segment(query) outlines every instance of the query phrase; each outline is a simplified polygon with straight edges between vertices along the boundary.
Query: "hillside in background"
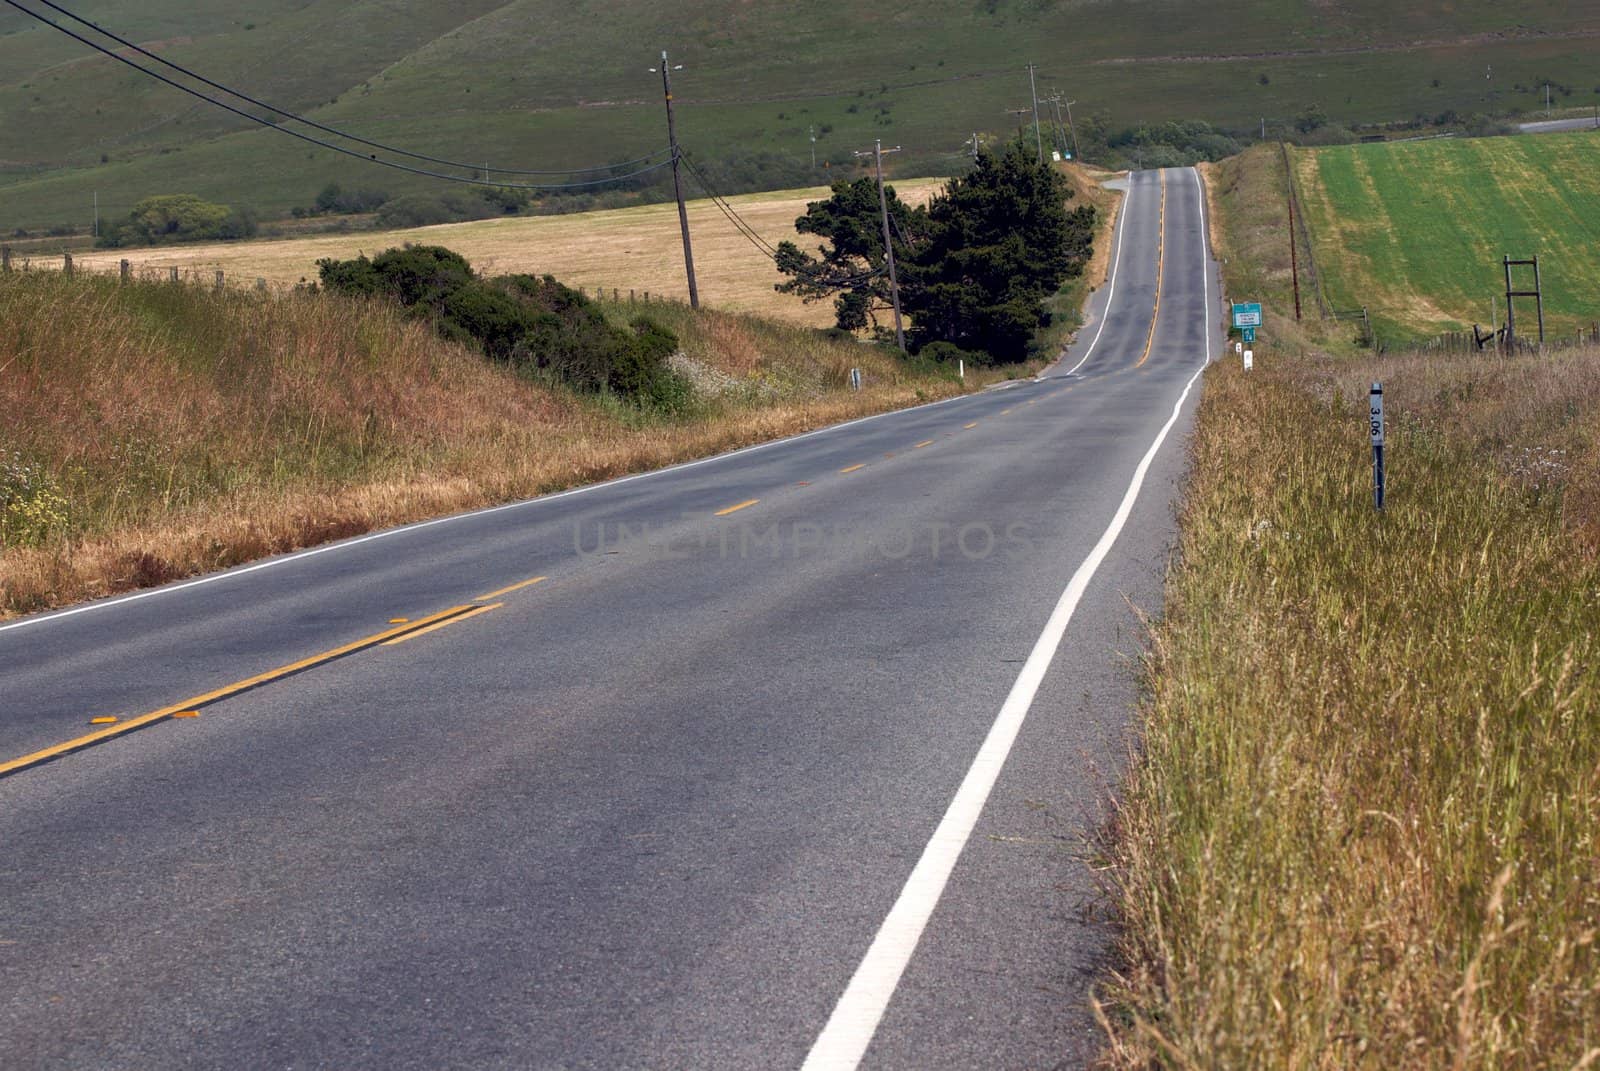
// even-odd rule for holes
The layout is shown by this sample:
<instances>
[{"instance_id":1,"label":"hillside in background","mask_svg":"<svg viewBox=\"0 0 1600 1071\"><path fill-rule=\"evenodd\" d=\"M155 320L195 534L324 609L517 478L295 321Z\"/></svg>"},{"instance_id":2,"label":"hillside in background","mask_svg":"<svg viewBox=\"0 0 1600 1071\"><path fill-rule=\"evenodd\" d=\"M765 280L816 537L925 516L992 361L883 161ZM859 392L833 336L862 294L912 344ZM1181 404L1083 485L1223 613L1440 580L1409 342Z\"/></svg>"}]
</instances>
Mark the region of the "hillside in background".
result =
<instances>
[{"instance_id":1,"label":"hillside in background","mask_svg":"<svg viewBox=\"0 0 1600 1071\"><path fill-rule=\"evenodd\" d=\"M1336 309L1369 308L1380 338L1391 341L1505 322L1503 257L1539 257L1548 334L1569 337L1600 320L1600 266L1595 260L1596 219L1600 217L1600 133L1582 133L1330 147L1293 152L1296 175L1325 295ZM1531 298L1518 307L1518 333L1534 338L1538 327ZM1531 276L1516 275L1517 289L1531 287Z\"/></svg>"},{"instance_id":2,"label":"hillside in background","mask_svg":"<svg viewBox=\"0 0 1600 1071\"><path fill-rule=\"evenodd\" d=\"M691 6L533 0L464 0L446 5L410 0L263 0L246 11L216 0L79 0L61 5L178 62L267 101L364 136L438 156L501 167L574 168L640 156L665 144L660 82L649 70L665 47L685 69L676 75L681 139L730 186L803 186L827 181L877 138L905 148L891 163L900 174L948 173L973 131L1001 135L1016 129L1030 98L1025 63L1037 63L1039 93L1074 100L1074 118L1115 131L1143 123L1193 117L1239 130L1287 126L1313 106L1334 120L1369 122L1542 107L1546 80L1562 105L1600 103L1592 63L1600 10L1541 0L1509 7L1491 0L1427 0L1406 6L1370 0L1309 4L1272 0L1230 0L1202 5L1180 0L932 0L866 5L824 0L805 5L717 0ZM190 192L276 216L309 204L329 181L402 193L439 189L437 181L386 170L264 130L161 85L8 8L0 23L0 182L7 183L0 228L87 227L96 193L108 219L153 193Z\"/></svg>"}]
</instances>

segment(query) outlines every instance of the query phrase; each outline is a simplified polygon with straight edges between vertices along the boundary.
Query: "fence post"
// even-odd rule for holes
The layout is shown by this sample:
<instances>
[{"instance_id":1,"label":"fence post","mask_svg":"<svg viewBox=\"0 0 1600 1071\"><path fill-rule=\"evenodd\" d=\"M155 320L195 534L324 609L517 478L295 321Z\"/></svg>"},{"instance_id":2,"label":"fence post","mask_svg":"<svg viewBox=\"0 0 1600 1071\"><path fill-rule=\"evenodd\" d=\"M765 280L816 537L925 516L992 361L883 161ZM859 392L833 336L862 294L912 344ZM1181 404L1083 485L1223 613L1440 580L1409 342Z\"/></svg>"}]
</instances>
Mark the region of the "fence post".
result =
<instances>
[{"instance_id":1,"label":"fence post","mask_svg":"<svg viewBox=\"0 0 1600 1071\"><path fill-rule=\"evenodd\" d=\"M6 246L0 246L0 270L7 272L12 271L12 248L7 244Z\"/></svg>"},{"instance_id":2,"label":"fence post","mask_svg":"<svg viewBox=\"0 0 1600 1071\"><path fill-rule=\"evenodd\" d=\"M67 275L72 275L74 270L73 258L70 252L63 253L64 260L63 265L63 272Z\"/></svg>"},{"instance_id":3,"label":"fence post","mask_svg":"<svg viewBox=\"0 0 1600 1071\"><path fill-rule=\"evenodd\" d=\"M1373 453L1375 505L1377 510L1383 512L1385 504L1384 420L1382 387L1380 381L1372 384L1369 396L1369 431Z\"/></svg>"},{"instance_id":4,"label":"fence post","mask_svg":"<svg viewBox=\"0 0 1600 1071\"><path fill-rule=\"evenodd\" d=\"M225 275L223 270L217 270L215 273L215 290L222 291L225 286Z\"/></svg>"},{"instance_id":5,"label":"fence post","mask_svg":"<svg viewBox=\"0 0 1600 1071\"><path fill-rule=\"evenodd\" d=\"M268 289L267 279L258 276L256 283L256 290L259 292L265 293Z\"/></svg>"},{"instance_id":6,"label":"fence post","mask_svg":"<svg viewBox=\"0 0 1600 1071\"><path fill-rule=\"evenodd\" d=\"M169 278L171 282L177 284L180 280L180 269L176 267L171 267L169 270Z\"/></svg>"},{"instance_id":7,"label":"fence post","mask_svg":"<svg viewBox=\"0 0 1600 1071\"><path fill-rule=\"evenodd\" d=\"M120 259L119 270L120 281L125 284L129 282L131 278L131 262L127 259Z\"/></svg>"}]
</instances>

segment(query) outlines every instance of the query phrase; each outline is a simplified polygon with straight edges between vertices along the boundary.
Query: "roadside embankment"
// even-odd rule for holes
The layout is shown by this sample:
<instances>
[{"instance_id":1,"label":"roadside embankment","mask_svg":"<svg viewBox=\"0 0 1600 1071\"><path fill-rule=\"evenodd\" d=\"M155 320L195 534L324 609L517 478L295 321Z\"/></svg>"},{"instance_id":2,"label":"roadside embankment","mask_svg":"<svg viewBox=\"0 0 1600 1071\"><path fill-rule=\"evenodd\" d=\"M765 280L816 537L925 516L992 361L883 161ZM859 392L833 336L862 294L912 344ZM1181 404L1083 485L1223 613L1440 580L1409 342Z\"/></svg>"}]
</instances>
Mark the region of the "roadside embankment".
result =
<instances>
[{"instance_id":1,"label":"roadside embankment","mask_svg":"<svg viewBox=\"0 0 1600 1071\"><path fill-rule=\"evenodd\" d=\"M964 385L949 370L907 364L883 349L747 316L654 305L648 311L678 334L680 370L696 385L696 403L682 416L653 414L603 396L581 395L491 362L385 305L324 294L263 295L16 271L0 279L0 510L0 617L183 577L377 528L524 497L675 462L976 388L1006 374L970 371ZM862 368L864 390L850 390L850 368ZM621 322L640 310L625 305L609 310Z\"/></svg>"},{"instance_id":2,"label":"roadside embankment","mask_svg":"<svg viewBox=\"0 0 1600 1071\"><path fill-rule=\"evenodd\" d=\"M1164 618L1153 630L1141 753L1134 757L1108 847L1125 923L1125 964L1117 984L1101 991L1116 1067L1595 1067L1600 1055L1600 516L1600 351L1540 359L1433 357L1262 359L1248 376L1229 360L1208 372ZM1373 509L1365 388L1382 379L1390 417L1388 510Z\"/></svg>"}]
</instances>

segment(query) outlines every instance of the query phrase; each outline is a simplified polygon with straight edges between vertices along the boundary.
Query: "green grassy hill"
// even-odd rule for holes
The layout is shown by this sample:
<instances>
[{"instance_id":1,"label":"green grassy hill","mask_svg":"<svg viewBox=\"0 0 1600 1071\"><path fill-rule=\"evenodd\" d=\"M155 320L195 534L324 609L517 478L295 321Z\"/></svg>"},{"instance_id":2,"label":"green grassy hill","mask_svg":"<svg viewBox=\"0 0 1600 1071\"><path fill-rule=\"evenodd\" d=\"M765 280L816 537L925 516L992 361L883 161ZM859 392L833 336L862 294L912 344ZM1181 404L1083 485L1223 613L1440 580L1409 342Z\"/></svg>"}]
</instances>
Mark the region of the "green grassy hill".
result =
<instances>
[{"instance_id":1,"label":"green grassy hill","mask_svg":"<svg viewBox=\"0 0 1600 1071\"><path fill-rule=\"evenodd\" d=\"M1570 335L1600 319L1600 265L1594 253L1600 218L1600 134L1585 133L1348 146L1295 152L1296 176L1327 297L1338 308L1370 307L1381 338L1413 337L1466 329L1470 323L1490 324L1494 299L1503 323L1505 307L1502 257L1540 257L1548 330ZM1532 300L1519 305L1519 332L1529 336L1536 329Z\"/></svg>"},{"instance_id":2,"label":"green grassy hill","mask_svg":"<svg viewBox=\"0 0 1600 1071\"><path fill-rule=\"evenodd\" d=\"M178 0L75 0L66 5L171 59L276 103L354 131L436 155L514 167L568 167L637 156L664 143L659 82L647 70L664 47L686 68L677 77L683 141L704 160L766 155L785 185L827 176L879 136L906 149L892 162L903 174L945 171L972 130L1002 134L1020 122L1007 112L1029 104L1026 62L1038 63L1040 93L1058 89L1075 101L1078 118L1099 114L1114 129L1152 120L1199 118L1244 129L1318 106L1335 119L1374 121L1539 105L1545 80L1554 80L1562 103L1597 101L1591 58L1600 29L1600 11L1536 0L1511 11L1493 0L1424 0L1408 6L1369 0L1311 4L1274 0L1230 0L1202 5L1183 0L897 0L871 6L828 0L801 5L735 0L653 7L610 0L456 0L263 0L248 9ZM0 182L6 184L0 227L87 224L94 194L109 215L152 193L188 191L274 215L309 202L329 180L405 193L431 184L317 150L192 101L8 9L0 21ZM821 174L808 175L813 127Z\"/></svg>"}]
</instances>

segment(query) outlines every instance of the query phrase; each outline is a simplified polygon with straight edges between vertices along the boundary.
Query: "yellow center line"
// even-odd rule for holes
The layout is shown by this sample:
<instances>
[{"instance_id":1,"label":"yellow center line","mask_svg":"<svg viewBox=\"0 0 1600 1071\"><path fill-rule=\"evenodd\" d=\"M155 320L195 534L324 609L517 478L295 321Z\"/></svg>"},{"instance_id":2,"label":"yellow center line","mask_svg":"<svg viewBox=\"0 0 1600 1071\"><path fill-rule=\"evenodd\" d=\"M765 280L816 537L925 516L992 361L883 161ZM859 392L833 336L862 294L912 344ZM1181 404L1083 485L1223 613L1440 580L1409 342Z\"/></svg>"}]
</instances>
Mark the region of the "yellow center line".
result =
<instances>
[{"instance_id":1,"label":"yellow center line","mask_svg":"<svg viewBox=\"0 0 1600 1071\"><path fill-rule=\"evenodd\" d=\"M1152 351L1155 332L1159 315L1164 276L1164 221L1166 194L1165 170L1159 172L1161 188L1161 197L1158 228L1158 277L1153 315L1146 346L1142 356L1134 368L1142 367L1148 359Z\"/></svg>"},{"instance_id":2,"label":"yellow center line","mask_svg":"<svg viewBox=\"0 0 1600 1071\"><path fill-rule=\"evenodd\" d=\"M421 618L414 622L386 630L254 676L88 734L0 763L0 777L20 770L224 699L255 687L357 651L383 643L399 635L465 614L474 608L470 605L455 607Z\"/></svg>"},{"instance_id":3,"label":"yellow center line","mask_svg":"<svg viewBox=\"0 0 1600 1071\"><path fill-rule=\"evenodd\" d=\"M747 508L756 504L761 500L758 499L750 499L718 511L714 515L719 517L731 514Z\"/></svg>"},{"instance_id":4,"label":"yellow center line","mask_svg":"<svg viewBox=\"0 0 1600 1071\"><path fill-rule=\"evenodd\" d=\"M545 580L547 576L538 576L508 586L486 594L477 596L475 602L485 602L537 584Z\"/></svg>"},{"instance_id":5,"label":"yellow center line","mask_svg":"<svg viewBox=\"0 0 1600 1071\"><path fill-rule=\"evenodd\" d=\"M964 425L964 430L973 428L977 426L979 422L972 422Z\"/></svg>"},{"instance_id":6,"label":"yellow center line","mask_svg":"<svg viewBox=\"0 0 1600 1071\"><path fill-rule=\"evenodd\" d=\"M866 466L863 464L857 464L838 470L842 474L848 474L860 470Z\"/></svg>"},{"instance_id":7,"label":"yellow center line","mask_svg":"<svg viewBox=\"0 0 1600 1071\"><path fill-rule=\"evenodd\" d=\"M920 449L933 444L934 440L926 440L915 444L914 449Z\"/></svg>"},{"instance_id":8,"label":"yellow center line","mask_svg":"<svg viewBox=\"0 0 1600 1071\"><path fill-rule=\"evenodd\" d=\"M393 646L427 634L464 620L502 607L505 603L494 603L490 605L477 607L460 614L407 633L384 642L382 646Z\"/></svg>"}]
</instances>

